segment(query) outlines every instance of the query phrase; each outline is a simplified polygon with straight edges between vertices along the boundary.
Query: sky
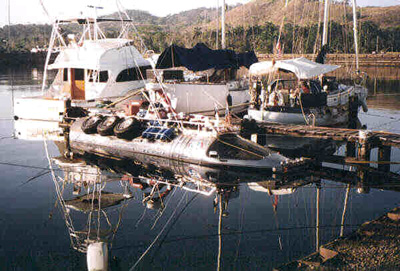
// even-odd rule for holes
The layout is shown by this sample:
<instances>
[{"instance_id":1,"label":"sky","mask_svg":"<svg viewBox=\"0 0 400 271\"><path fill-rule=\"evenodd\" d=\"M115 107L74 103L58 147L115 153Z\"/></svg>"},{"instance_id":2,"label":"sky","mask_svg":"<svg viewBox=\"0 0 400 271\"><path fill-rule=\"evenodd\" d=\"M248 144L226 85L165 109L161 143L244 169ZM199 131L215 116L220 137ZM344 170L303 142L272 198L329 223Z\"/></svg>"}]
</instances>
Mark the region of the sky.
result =
<instances>
[{"instance_id":1,"label":"sky","mask_svg":"<svg viewBox=\"0 0 400 271\"><path fill-rule=\"evenodd\" d=\"M81 11L85 14L90 14L86 5L101 6L105 9L97 11L99 15L109 13L117 10L116 5L114 0L66 0L62 1L58 0L0 0L0 27L8 24L8 4L10 1L10 20L11 24L24 23L49 23L53 20L51 18L63 16L68 17L78 16ZM222 0L133 0L118 0L126 9L136 9L145 10L156 16L164 16L200 7L215 7L217 2L222 3ZM400 0L357 0L357 5L362 6L381 6L400 5ZM226 0L227 4L245 3L251 0ZM44 12L42 7L41 2L46 9L50 17ZM94 13L93 8L90 12Z\"/></svg>"}]
</instances>

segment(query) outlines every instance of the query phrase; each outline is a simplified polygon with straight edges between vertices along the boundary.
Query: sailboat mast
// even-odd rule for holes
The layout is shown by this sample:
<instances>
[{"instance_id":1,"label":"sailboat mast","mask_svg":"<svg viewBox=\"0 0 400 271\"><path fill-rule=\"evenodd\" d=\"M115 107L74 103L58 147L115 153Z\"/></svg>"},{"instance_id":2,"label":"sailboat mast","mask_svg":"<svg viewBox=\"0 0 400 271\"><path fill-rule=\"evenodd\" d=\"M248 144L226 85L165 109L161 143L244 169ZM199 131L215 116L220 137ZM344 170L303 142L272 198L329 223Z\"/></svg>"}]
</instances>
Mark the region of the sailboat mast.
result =
<instances>
[{"instance_id":1,"label":"sailboat mast","mask_svg":"<svg viewBox=\"0 0 400 271\"><path fill-rule=\"evenodd\" d=\"M327 43L328 28L329 14L329 10L330 0L325 0L324 15L324 22L323 33L322 46L326 45Z\"/></svg>"},{"instance_id":2,"label":"sailboat mast","mask_svg":"<svg viewBox=\"0 0 400 271\"><path fill-rule=\"evenodd\" d=\"M216 49L220 48L219 47L219 1L217 0L217 6L216 10L217 14L217 18L216 22L217 20L216 33Z\"/></svg>"},{"instance_id":3,"label":"sailboat mast","mask_svg":"<svg viewBox=\"0 0 400 271\"><path fill-rule=\"evenodd\" d=\"M357 18L356 9L357 7L356 0L352 0L353 10L353 24L354 36L354 40L356 59L356 67L357 73L359 70L359 56L358 43L358 39L357 22Z\"/></svg>"},{"instance_id":4,"label":"sailboat mast","mask_svg":"<svg viewBox=\"0 0 400 271\"><path fill-rule=\"evenodd\" d=\"M226 49L225 38L225 0L222 0L222 4L221 19L221 45L222 49Z\"/></svg>"}]
</instances>

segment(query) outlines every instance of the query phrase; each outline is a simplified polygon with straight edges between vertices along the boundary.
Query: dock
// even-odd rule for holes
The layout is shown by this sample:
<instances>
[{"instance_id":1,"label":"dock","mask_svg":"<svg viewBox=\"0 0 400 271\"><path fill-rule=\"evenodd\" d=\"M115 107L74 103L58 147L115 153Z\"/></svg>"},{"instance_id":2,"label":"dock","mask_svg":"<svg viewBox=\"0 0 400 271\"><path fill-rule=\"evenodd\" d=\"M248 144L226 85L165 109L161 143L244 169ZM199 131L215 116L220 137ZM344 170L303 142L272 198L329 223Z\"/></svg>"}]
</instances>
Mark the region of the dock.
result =
<instances>
[{"instance_id":1,"label":"dock","mask_svg":"<svg viewBox=\"0 0 400 271\"><path fill-rule=\"evenodd\" d=\"M287 125L272 123L264 123L242 122L241 127L241 134L257 143L265 145L267 135L275 135L297 137L304 137L342 142L346 144L346 159L342 160L349 163L363 163L366 165L373 163L378 164L378 169L388 172L390 171L390 165L398 162L391 162L391 148L400 148L400 134L383 131L373 131L358 129L354 129L327 127L322 127L302 125ZM370 161L371 150L377 148L378 150L378 161Z\"/></svg>"}]
</instances>

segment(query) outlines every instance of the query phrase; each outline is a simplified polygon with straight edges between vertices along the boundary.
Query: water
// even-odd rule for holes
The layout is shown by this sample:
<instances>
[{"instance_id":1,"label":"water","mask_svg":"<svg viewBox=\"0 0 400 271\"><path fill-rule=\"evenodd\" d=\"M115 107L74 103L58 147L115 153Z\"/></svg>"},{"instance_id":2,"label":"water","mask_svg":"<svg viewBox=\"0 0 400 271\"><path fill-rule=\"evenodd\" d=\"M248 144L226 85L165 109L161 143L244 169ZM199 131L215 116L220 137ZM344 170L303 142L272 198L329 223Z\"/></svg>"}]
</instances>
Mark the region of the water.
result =
<instances>
[{"instance_id":1,"label":"water","mask_svg":"<svg viewBox=\"0 0 400 271\"><path fill-rule=\"evenodd\" d=\"M185 167L187 172L213 176L225 174L224 180L216 177L216 181L226 183L217 186L224 203L224 216L219 220L219 205L214 206L214 200L219 194L213 193L209 196L173 187L163 198L164 209L150 208L161 201L142 202L152 188L142 191L129 185L127 181L120 181L125 171L120 168L113 173L102 171L102 175L115 181L103 182L103 191L123 194L128 186L132 197L104 210L97 221L98 214L73 210L67 211L61 207L60 199L69 200L75 198L73 185L58 179L54 182L48 170L49 165L43 141L24 141L10 138L13 127L11 97L40 94L40 71L5 71L0 76L0 159L1 184L0 199L0 270L87 270L85 254L73 248L73 244L82 248L84 241L71 243L70 232L94 241L99 236L109 244L109 260L110 270L129 270L152 243L156 241L134 270L208 270L217 269L219 252L221 270L268 270L292 260L298 259L315 251L316 247L339 237L347 185L342 179L328 178L320 180L317 173L295 179L293 183L283 187L276 183L270 182L272 194L280 190L281 195L270 195L255 182L270 180L271 176L250 175L238 177L235 173L217 172L206 169ZM392 184L378 190L372 186L366 194L357 193L357 186L351 186L345 216L344 234L351 232L364 222L378 217L395 207L399 206L399 188ZM378 89L376 94L390 94L378 96L392 106L384 107L385 103L380 103L368 112L360 115L361 122L372 130L386 130L400 133L400 111L396 110L399 80L386 81L380 78L379 85L386 88ZM54 143L48 142L48 149L51 157L59 156L59 150ZM400 152L392 149L393 161L400 161ZM156 172L140 171L143 177L158 176ZM54 174L64 178L64 173L57 166ZM317 221L317 196L319 192L319 221ZM96 186L81 187L81 196L88 187L92 191ZM223 233L220 241L218 236L219 221ZM400 166L392 165L391 169L394 173L400 170ZM62 190L62 196L57 197L56 186ZM99 160L95 164L108 165L105 161ZM282 194L288 188L295 192ZM87 233L88 227L92 229L89 239ZM166 191L166 186L160 187L161 193ZM72 227L65 221L71 218ZM372 155L372 159L376 159L376 150ZM397 89L385 89L392 85ZM217 187L211 184L208 190ZM315 228L319 222L319 233ZM340 146L338 153L344 150ZM375 94L369 101L374 101ZM113 231L109 231L111 223Z\"/></svg>"}]
</instances>

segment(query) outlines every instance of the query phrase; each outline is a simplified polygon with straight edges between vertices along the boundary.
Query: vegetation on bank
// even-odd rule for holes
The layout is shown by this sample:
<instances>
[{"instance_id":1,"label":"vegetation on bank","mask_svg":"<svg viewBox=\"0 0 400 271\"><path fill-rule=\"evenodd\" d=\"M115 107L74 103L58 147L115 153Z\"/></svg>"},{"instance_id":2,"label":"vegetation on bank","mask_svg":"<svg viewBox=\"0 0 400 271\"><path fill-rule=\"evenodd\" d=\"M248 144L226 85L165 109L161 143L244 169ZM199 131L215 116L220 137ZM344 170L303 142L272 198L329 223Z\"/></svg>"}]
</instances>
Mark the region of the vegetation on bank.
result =
<instances>
[{"instance_id":1,"label":"vegetation on bank","mask_svg":"<svg viewBox=\"0 0 400 271\"><path fill-rule=\"evenodd\" d=\"M228 26L226 35L228 48L243 51L254 49L258 54L273 53L277 48L276 44L279 36L279 31L280 27L271 23L266 23L263 25L257 25L252 27L244 28L240 26L234 28ZM380 28L374 23L370 21L366 21L361 24L359 31L359 43L360 53L387 52L400 52L400 27L384 28ZM319 49L321 43L322 27L318 28L318 24L302 27L297 26L290 24L285 24L282 30L280 44L281 52L293 54L310 54ZM354 38L353 29L348 26L333 22L330 25L328 41L331 53L354 53ZM203 32L200 28L194 28L191 32L187 32L176 37L176 41L181 45L190 46L200 42L204 42L212 47L215 47L216 39L216 31L207 31Z\"/></svg>"},{"instance_id":2,"label":"vegetation on bank","mask_svg":"<svg viewBox=\"0 0 400 271\"><path fill-rule=\"evenodd\" d=\"M157 52L161 52L168 46L173 43L189 48L199 42L203 42L211 48L216 48L217 41L216 18L211 9L202 8L160 18L143 11L127 11L133 19L141 38L148 49ZM239 51L255 50L258 54L270 54L275 52L281 24L277 23L259 21L254 24L241 24L227 22L226 32L227 47ZM13 62L17 55L23 55L29 53L34 48L47 48L51 32L51 25L23 25L22 24L0 27L0 63ZM389 26L377 23L373 20L365 20L365 13L359 27L359 45L361 53L386 52L400 52L400 26L396 24ZM281 30L280 48L282 53L295 53L306 54L315 53L319 48L321 41L322 26L317 24L296 24L286 21ZM330 53L353 53L353 30L350 22L341 22L333 20L330 24L329 39ZM119 32L119 24L107 23L102 25L105 32L109 37L116 37ZM70 33L78 33L81 27L65 25L61 30L64 36ZM233 14L244 6L238 6L228 8ZM130 37L135 39L139 45L139 39L131 32ZM29 57L19 57L19 62L23 61Z\"/></svg>"}]
</instances>

